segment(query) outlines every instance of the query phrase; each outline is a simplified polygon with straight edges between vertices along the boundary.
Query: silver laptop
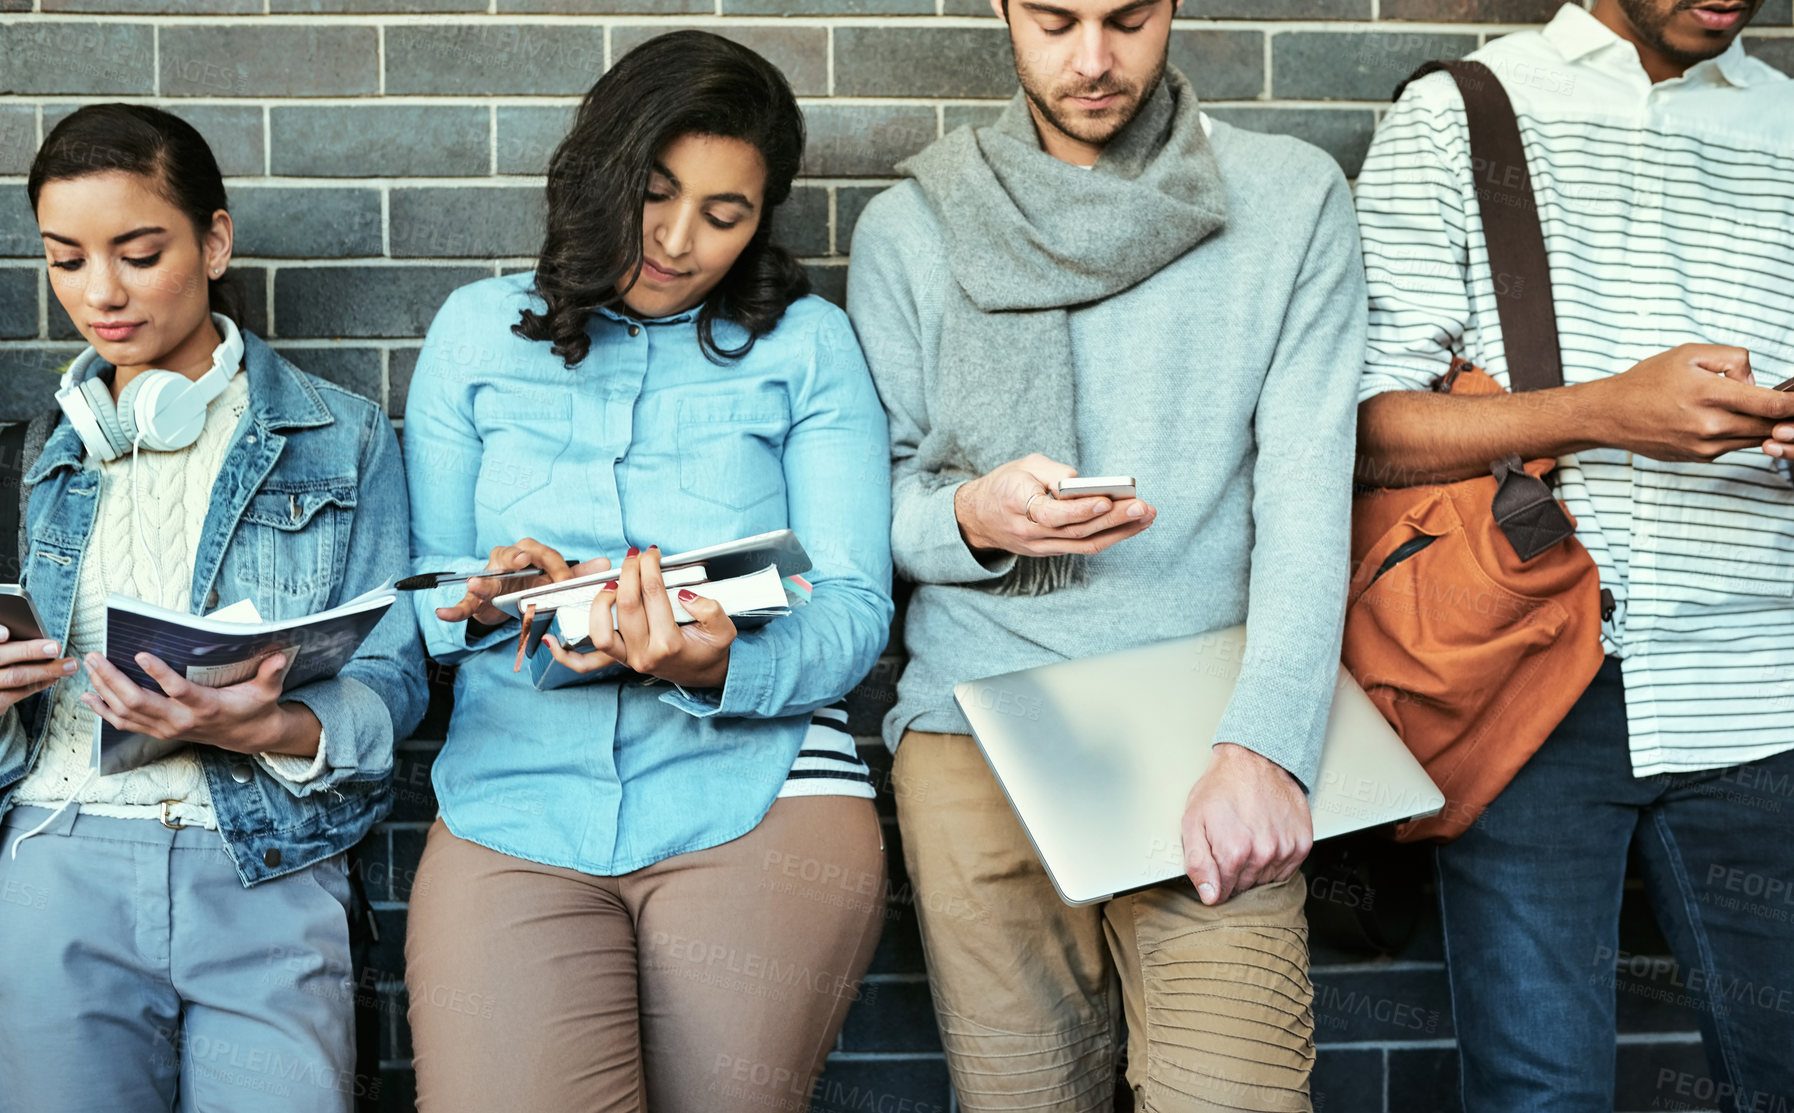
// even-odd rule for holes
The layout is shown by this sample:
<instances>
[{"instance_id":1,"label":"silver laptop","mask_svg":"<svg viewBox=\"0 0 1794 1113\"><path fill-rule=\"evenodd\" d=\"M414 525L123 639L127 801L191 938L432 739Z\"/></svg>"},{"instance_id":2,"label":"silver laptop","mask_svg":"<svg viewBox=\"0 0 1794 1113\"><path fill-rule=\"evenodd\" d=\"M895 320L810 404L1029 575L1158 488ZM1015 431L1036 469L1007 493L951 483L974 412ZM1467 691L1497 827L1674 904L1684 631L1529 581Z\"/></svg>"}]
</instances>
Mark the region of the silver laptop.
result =
<instances>
[{"instance_id":1,"label":"silver laptop","mask_svg":"<svg viewBox=\"0 0 1794 1113\"><path fill-rule=\"evenodd\" d=\"M954 692L977 740L1062 899L1082 905L1184 874L1180 822L1187 794L1208 763L1211 742L1237 678L1246 641L1244 625L1210 633L958 684ZM1359 686L1340 668L1319 774L1309 797L1316 839L1441 811L1444 797Z\"/></svg>"}]
</instances>

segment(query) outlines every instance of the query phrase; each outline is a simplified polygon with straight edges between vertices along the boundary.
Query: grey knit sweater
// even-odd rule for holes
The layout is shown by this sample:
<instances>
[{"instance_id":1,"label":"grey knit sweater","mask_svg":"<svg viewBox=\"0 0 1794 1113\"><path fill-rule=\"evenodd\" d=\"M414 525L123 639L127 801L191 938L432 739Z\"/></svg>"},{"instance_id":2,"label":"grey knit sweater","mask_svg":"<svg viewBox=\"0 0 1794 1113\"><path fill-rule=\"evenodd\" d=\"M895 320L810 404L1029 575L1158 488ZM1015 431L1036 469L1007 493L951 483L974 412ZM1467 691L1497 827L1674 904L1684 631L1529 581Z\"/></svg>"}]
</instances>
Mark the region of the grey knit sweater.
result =
<instances>
[{"instance_id":1,"label":"grey knit sweater","mask_svg":"<svg viewBox=\"0 0 1794 1113\"><path fill-rule=\"evenodd\" d=\"M1152 527L1090 559L1088 582L1032 597L995 594L989 588L1009 564L984 565L965 547L953 513L955 484L938 485L916 471L913 451L931 423L945 283L951 282L941 230L917 183L905 180L873 199L859 220L852 245L848 308L891 421L894 511L892 546L897 572L917 584L904 628L909 660L884 735L894 749L904 729L967 732L951 691L961 681L1249 622L1247 663L1215 738L1251 748L1313 785L1336 673L1347 568L1356 389L1365 350L1367 300L1353 208L1345 180L1330 157L1303 142L1213 124L1210 138L1226 189L1227 227L1147 280L1115 296L1074 310L1070 317L1077 425L1081 474L1131 474L1160 515Z\"/></svg>"}]
</instances>

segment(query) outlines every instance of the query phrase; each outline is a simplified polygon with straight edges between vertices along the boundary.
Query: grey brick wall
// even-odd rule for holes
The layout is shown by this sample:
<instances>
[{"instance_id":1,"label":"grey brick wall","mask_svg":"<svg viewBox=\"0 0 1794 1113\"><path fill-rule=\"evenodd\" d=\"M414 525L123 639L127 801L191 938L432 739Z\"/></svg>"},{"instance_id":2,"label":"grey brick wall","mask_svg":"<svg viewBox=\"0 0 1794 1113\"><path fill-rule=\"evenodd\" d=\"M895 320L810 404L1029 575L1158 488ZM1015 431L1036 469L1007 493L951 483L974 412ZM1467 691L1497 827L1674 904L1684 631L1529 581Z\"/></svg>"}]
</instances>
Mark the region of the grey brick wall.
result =
<instances>
[{"instance_id":1,"label":"grey brick wall","mask_svg":"<svg viewBox=\"0 0 1794 1113\"><path fill-rule=\"evenodd\" d=\"M406 387L424 329L449 290L477 278L529 265L541 228L540 174L580 95L611 60L654 33L695 25L734 37L769 56L791 78L810 123L803 182L781 217L781 236L805 261L824 295L840 299L854 221L869 197L891 181L892 164L958 124L987 118L1014 87L1003 33L983 0L0 0L0 420L45 407L59 367L82 345L49 294L22 183L34 149L54 122L78 104L121 98L159 103L188 117L212 142L227 176L240 234L237 270L249 302L249 325L302 366L378 400L402 426ZM1492 37L1548 19L1557 0L1185 0L1173 52L1215 114L1243 127L1293 133L1323 147L1354 175L1391 88L1421 59L1465 53ZM1315 948L1319 1057L1314 1098L1322 1113L1456 1109L1454 1043L1435 918L1426 915L1413 942L1395 959L1368 960L1320 941ZM892 837L892 913L871 975L818 1092L817 1109L948 1109L952 1102L931 1018L913 904ZM434 804L427 780L447 710L440 700L428 724L400 748L398 810L372 837L361 867L385 930L375 963L382 997L382 1109L410 1109L409 1041L403 1020L402 939L409 885ZM1650 982L1621 981L1620 1109L1675 1108L1687 1100L1683 1074L1659 1084L1662 1069L1705 1075L1692 1016L1656 1003ZM1789 0L1768 0L1748 44L1765 59L1794 72L1794 13ZM889 657L857 696L856 729L870 735L899 661ZM1664 949L1640 901L1629 900L1625 950L1655 955ZM1322 890L1314 906L1360 898ZM865 745L866 756L884 767L881 747Z\"/></svg>"}]
</instances>

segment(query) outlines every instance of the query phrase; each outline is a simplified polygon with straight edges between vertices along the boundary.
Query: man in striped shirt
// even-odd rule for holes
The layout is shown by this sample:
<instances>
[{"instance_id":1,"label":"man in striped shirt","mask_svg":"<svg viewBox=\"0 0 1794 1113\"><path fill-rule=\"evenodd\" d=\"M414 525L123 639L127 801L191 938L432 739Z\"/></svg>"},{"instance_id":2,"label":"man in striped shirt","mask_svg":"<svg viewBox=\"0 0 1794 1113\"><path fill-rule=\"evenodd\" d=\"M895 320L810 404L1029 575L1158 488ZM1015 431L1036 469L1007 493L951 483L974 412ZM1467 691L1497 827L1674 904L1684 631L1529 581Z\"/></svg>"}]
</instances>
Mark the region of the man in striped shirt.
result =
<instances>
[{"instance_id":1,"label":"man in striped shirt","mask_svg":"<svg viewBox=\"0 0 1794 1113\"><path fill-rule=\"evenodd\" d=\"M1462 100L1447 74L1415 81L1382 121L1356 190L1373 312L1360 409L1360 476L1372 482L1449 480L1487 473L1491 459L1558 457L1557 486L1614 602L1602 630L1609 661L1563 722L1468 834L1438 850L1439 883L1467 1112L1613 1109L1616 991L1645 1000L1676 999L1696 1006L1715 1078L1703 1095L1727 1108L1794 1110L1794 491L1785 462L1794 454L1794 396L1762 389L1794 373L1794 82L1746 54L1736 37L1762 0L1596 0L1591 11L1568 3L1544 30L1504 36L1472 55L1500 76L1517 111L1548 251L1566 386L1536 395L1465 399L1426 391L1457 353L1508 384L1494 291L1511 276L1491 274L1477 202L1477 177L1500 169L1472 166ZM1634 836L1654 908L1680 969L1631 962L1617 940L1622 881ZM1675 1108L1688 1094L1659 1077L1655 1106Z\"/></svg>"}]
</instances>

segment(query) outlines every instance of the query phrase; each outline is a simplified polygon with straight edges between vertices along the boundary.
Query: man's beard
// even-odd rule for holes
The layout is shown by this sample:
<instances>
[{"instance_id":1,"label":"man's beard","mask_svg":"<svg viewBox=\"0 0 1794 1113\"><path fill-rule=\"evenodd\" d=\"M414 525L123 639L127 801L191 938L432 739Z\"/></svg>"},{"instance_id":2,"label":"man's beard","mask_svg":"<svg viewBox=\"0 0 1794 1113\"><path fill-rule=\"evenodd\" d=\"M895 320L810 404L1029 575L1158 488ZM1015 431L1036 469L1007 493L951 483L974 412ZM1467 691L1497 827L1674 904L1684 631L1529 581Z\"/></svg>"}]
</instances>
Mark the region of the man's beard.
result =
<instances>
[{"instance_id":1,"label":"man's beard","mask_svg":"<svg viewBox=\"0 0 1794 1113\"><path fill-rule=\"evenodd\" d=\"M1016 60L1016 69L1023 92L1047 123L1069 137L1095 145L1105 145L1132 121L1163 77L1168 57L1168 45L1147 81L1137 88L1109 82L1094 87L1069 90L1068 95L1097 96L1119 93L1123 95L1122 101L1111 114L1093 119L1073 117L1069 119L1058 111L1049 90L1040 87L1034 76L1022 66L1018 56Z\"/></svg>"},{"instance_id":2,"label":"man's beard","mask_svg":"<svg viewBox=\"0 0 1794 1113\"><path fill-rule=\"evenodd\" d=\"M1618 0L1619 6L1640 38L1656 52L1679 65L1690 66L1721 54L1726 47L1721 46L1702 52L1690 52L1676 48L1666 40L1665 29L1671 17L1696 5L1696 0L1680 0L1665 12L1655 0ZM1747 7L1745 25L1760 5L1761 0Z\"/></svg>"}]
</instances>

